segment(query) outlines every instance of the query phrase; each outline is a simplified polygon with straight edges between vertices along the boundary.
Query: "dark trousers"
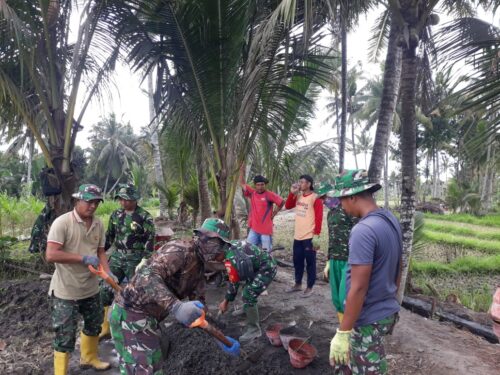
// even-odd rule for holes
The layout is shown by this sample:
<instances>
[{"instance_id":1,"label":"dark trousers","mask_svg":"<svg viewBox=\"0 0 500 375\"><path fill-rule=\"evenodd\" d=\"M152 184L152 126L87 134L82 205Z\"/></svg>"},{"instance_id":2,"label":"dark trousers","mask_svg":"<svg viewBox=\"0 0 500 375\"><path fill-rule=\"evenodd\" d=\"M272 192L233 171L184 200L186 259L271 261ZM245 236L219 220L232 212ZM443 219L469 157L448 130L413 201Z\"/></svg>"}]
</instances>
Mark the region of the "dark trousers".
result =
<instances>
[{"instance_id":1,"label":"dark trousers","mask_svg":"<svg viewBox=\"0 0 500 375\"><path fill-rule=\"evenodd\" d=\"M295 280L296 284L301 284L304 272L304 263L306 263L307 275L307 287L311 289L314 285L316 280L316 252L313 248L312 239L307 239L305 240L294 240L293 247L293 260L295 272Z\"/></svg>"}]
</instances>

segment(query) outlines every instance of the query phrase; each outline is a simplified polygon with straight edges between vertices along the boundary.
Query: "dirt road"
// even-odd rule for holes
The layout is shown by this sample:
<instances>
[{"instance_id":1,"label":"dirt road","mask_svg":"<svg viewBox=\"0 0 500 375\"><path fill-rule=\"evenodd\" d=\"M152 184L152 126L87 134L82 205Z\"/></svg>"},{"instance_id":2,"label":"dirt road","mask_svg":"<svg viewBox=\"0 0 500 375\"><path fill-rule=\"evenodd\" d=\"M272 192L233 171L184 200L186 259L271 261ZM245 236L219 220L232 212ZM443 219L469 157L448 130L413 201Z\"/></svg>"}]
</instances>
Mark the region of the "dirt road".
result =
<instances>
[{"instance_id":1,"label":"dirt road","mask_svg":"<svg viewBox=\"0 0 500 375\"><path fill-rule=\"evenodd\" d=\"M318 350L318 356L305 370L295 370L290 366L288 354L281 348L271 347L265 336L244 348L253 356L253 361L229 358L218 349L213 339L198 329L187 329L170 320L165 323L163 344L168 353L164 368L167 374L294 374L323 374L334 373L328 363L329 342L338 323L330 299L328 285L319 282L312 297L305 299L298 293L290 295L284 293L284 289L292 283L291 269L280 268L276 279L269 289L269 295L260 298L262 327L275 322L294 323L311 334L311 342ZM387 350L391 374L423 374L454 375L458 374L497 375L500 368L500 345L495 345L450 325L428 320L406 311L402 311L400 320L393 335L387 339ZM46 297L48 282L35 281L9 282L0 284L0 338L8 345L0 354L0 374L50 374L52 370L52 358L49 305ZM244 320L227 315L221 318L226 324L225 333L236 337L242 333ZM216 311L217 304L224 294L223 288L213 288L208 291L207 299L211 310ZM101 344L101 352L116 365L112 342L108 341ZM72 355L71 374L95 374L91 370L83 371L78 370L78 351ZM114 369L99 374L119 374L118 369Z\"/></svg>"}]
</instances>

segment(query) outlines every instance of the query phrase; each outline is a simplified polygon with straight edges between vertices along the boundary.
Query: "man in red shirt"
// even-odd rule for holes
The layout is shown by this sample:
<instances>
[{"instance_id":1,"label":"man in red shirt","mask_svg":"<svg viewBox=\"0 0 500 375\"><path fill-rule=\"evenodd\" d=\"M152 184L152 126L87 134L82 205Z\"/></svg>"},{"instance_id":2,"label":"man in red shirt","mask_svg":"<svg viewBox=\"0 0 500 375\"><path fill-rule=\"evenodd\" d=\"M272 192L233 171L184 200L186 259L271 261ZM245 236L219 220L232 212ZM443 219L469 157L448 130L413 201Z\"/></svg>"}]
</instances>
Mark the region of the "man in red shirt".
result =
<instances>
[{"instance_id":1,"label":"man in red shirt","mask_svg":"<svg viewBox=\"0 0 500 375\"><path fill-rule=\"evenodd\" d=\"M266 190L267 179L260 175L255 176L253 180L255 189L246 184L244 177L245 166L243 165L240 171L240 183L243 189L244 196L250 200L250 210L248 220L248 226L249 230L247 238L248 242L255 245L260 246L267 251L271 253L272 247L273 217L283 208L285 201L281 197L273 192ZM273 205L276 206L273 211Z\"/></svg>"},{"instance_id":2,"label":"man in red shirt","mask_svg":"<svg viewBox=\"0 0 500 375\"><path fill-rule=\"evenodd\" d=\"M285 205L285 209L290 209L295 208L295 227L293 249L293 260L295 272L295 285L286 291L291 292L301 291L302 280L304 271L304 262L307 266L307 287L304 291L303 297L309 297L312 293L312 289L315 283L316 277L316 255L317 245L313 245L313 236L316 243L321 231L323 215L323 202L320 198L324 193L317 194L314 192L313 179L310 175L302 175L299 180L299 184L293 184Z\"/></svg>"}]
</instances>

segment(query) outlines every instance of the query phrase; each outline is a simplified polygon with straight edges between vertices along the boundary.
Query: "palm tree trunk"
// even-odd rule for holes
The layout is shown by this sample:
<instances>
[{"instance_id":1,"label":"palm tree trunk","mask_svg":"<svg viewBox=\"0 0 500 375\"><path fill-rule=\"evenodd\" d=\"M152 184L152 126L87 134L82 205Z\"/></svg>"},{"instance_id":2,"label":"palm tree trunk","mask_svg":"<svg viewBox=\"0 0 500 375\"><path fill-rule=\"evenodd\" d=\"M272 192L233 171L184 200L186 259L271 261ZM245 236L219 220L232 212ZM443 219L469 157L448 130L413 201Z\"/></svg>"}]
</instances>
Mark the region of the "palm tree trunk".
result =
<instances>
[{"instance_id":1,"label":"palm tree trunk","mask_svg":"<svg viewBox=\"0 0 500 375\"><path fill-rule=\"evenodd\" d=\"M335 102L336 120L336 126L337 142L340 142L340 132L339 117L338 92L336 89L335 94Z\"/></svg>"},{"instance_id":2,"label":"palm tree trunk","mask_svg":"<svg viewBox=\"0 0 500 375\"><path fill-rule=\"evenodd\" d=\"M388 146L391 131L393 124L394 113L398 98L398 92L400 85L401 71L402 51L398 44L399 32L399 28L394 18L391 20L391 26L389 38L383 78L383 89L379 113L378 122L372 154L369 170L369 176L371 180L379 182L384 164L384 160Z\"/></svg>"},{"instance_id":3,"label":"palm tree trunk","mask_svg":"<svg viewBox=\"0 0 500 375\"><path fill-rule=\"evenodd\" d=\"M441 192L440 173L439 152L439 151L436 151L436 180L435 182L436 186L435 193L437 198L441 198Z\"/></svg>"},{"instance_id":4,"label":"palm tree trunk","mask_svg":"<svg viewBox=\"0 0 500 375\"><path fill-rule=\"evenodd\" d=\"M32 168L34 152L34 144L35 140L33 135L31 131L28 130L29 134L28 158L27 173L27 175L26 182L29 188L31 194L32 174Z\"/></svg>"},{"instance_id":5,"label":"palm tree trunk","mask_svg":"<svg viewBox=\"0 0 500 375\"><path fill-rule=\"evenodd\" d=\"M344 171L345 157L346 129L347 123L347 36L346 23L344 19L344 15L340 15L341 33L341 47L342 51L341 56L341 124L339 146L339 172Z\"/></svg>"},{"instance_id":6,"label":"palm tree trunk","mask_svg":"<svg viewBox=\"0 0 500 375\"><path fill-rule=\"evenodd\" d=\"M414 223L417 166L416 161L416 132L415 101L417 66L416 48L408 48L403 53L402 64L401 87L402 119L401 139L402 161L402 185L401 200L400 219L403 237L402 274L400 287L398 293L398 299L402 302L411 257L413 237Z\"/></svg>"},{"instance_id":7,"label":"palm tree trunk","mask_svg":"<svg viewBox=\"0 0 500 375\"><path fill-rule=\"evenodd\" d=\"M203 222L207 218L211 217L211 210L210 195L206 171L206 165L203 159L203 156L200 149L197 153L197 161L196 165L198 181L198 195L200 204L201 222Z\"/></svg>"},{"instance_id":8,"label":"palm tree trunk","mask_svg":"<svg viewBox=\"0 0 500 375\"><path fill-rule=\"evenodd\" d=\"M384 207L385 209L389 209L389 186L388 169L389 149L388 147L386 151L384 170Z\"/></svg>"},{"instance_id":9,"label":"palm tree trunk","mask_svg":"<svg viewBox=\"0 0 500 375\"><path fill-rule=\"evenodd\" d=\"M491 182L490 184L491 172L490 163L491 161L492 145L493 140L491 134L488 141L486 160L485 168L484 172L484 176L482 180L480 192L481 192L481 209L482 213L487 213L491 206Z\"/></svg>"},{"instance_id":10,"label":"palm tree trunk","mask_svg":"<svg viewBox=\"0 0 500 375\"><path fill-rule=\"evenodd\" d=\"M436 152L434 148L433 151L432 155L433 173L433 181L431 198L433 198L437 197L437 177L436 158Z\"/></svg>"},{"instance_id":11,"label":"palm tree trunk","mask_svg":"<svg viewBox=\"0 0 500 375\"><path fill-rule=\"evenodd\" d=\"M153 95L154 95L152 71L148 76L149 109L150 118L150 122L153 122L152 126L151 140L155 177L156 182L160 187L165 185L161 155L159 144L158 133L158 122L154 121L156 114ZM158 189L159 200L160 202L159 212L159 216L165 217L167 214L167 203L166 198L162 191Z\"/></svg>"},{"instance_id":12,"label":"palm tree trunk","mask_svg":"<svg viewBox=\"0 0 500 375\"><path fill-rule=\"evenodd\" d=\"M103 192L104 196L106 195L107 191L108 184L109 178L111 171L112 170L108 170L107 176L106 177L105 184Z\"/></svg>"},{"instance_id":13,"label":"palm tree trunk","mask_svg":"<svg viewBox=\"0 0 500 375\"><path fill-rule=\"evenodd\" d=\"M356 123L352 122L351 132L352 146L353 156L354 154L355 168L358 169L359 169L358 163L356 146L355 137L355 124Z\"/></svg>"},{"instance_id":14,"label":"palm tree trunk","mask_svg":"<svg viewBox=\"0 0 500 375\"><path fill-rule=\"evenodd\" d=\"M123 175L123 169L120 175L113 185L110 189L109 191L113 191L120 181Z\"/></svg>"}]
</instances>

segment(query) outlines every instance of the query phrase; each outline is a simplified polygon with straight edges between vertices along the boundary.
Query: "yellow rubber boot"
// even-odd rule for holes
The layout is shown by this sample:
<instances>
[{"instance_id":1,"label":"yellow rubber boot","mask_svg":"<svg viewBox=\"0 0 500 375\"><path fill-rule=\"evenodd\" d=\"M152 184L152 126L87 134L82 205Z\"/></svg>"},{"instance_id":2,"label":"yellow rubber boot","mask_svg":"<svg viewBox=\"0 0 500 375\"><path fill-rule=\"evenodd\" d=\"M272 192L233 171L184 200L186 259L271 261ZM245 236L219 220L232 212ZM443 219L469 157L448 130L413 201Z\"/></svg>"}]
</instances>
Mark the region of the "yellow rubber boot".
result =
<instances>
[{"instance_id":1,"label":"yellow rubber boot","mask_svg":"<svg viewBox=\"0 0 500 375\"><path fill-rule=\"evenodd\" d=\"M69 353L54 351L54 375L66 375L68 370L69 364L70 353Z\"/></svg>"},{"instance_id":2,"label":"yellow rubber boot","mask_svg":"<svg viewBox=\"0 0 500 375\"><path fill-rule=\"evenodd\" d=\"M109 307L110 306L105 306L104 309L104 319L101 328L101 332L99 335L99 340L106 339L111 337L109 321L108 317Z\"/></svg>"},{"instance_id":3,"label":"yellow rubber boot","mask_svg":"<svg viewBox=\"0 0 500 375\"><path fill-rule=\"evenodd\" d=\"M337 313L338 317L339 323L342 323L344 315L343 313L339 312Z\"/></svg>"},{"instance_id":4,"label":"yellow rubber boot","mask_svg":"<svg viewBox=\"0 0 500 375\"><path fill-rule=\"evenodd\" d=\"M81 346L80 351L81 349L80 368L92 368L99 371L106 370L111 367L110 363L100 361L98 357L98 346L99 336L87 336L82 331L81 336L81 340L80 344Z\"/></svg>"}]
</instances>

